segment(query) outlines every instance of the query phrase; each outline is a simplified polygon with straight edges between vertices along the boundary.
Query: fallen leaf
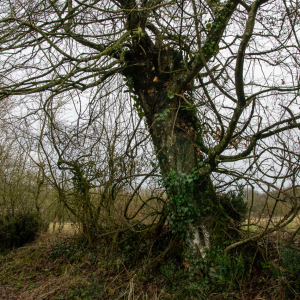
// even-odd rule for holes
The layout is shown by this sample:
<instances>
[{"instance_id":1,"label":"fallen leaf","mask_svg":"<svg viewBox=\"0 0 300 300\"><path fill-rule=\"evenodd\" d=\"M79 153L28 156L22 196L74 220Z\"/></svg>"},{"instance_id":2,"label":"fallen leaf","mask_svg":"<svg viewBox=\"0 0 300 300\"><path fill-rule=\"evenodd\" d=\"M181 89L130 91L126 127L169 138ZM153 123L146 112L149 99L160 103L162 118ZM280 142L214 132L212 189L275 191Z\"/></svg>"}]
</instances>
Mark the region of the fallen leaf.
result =
<instances>
[{"instance_id":1,"label":"fallen leaf","mask_svg":"<svg viewBox=\"0 0 300 300\"><path fill-rule=\"evenodd\" d=\"M158 77L156 75L155 78L154 77L153 82L158 82Z\"/></svg>"},{"instance_id":2,"label":"fallen leaf","mask_svg":"<svg viewBox=\"0 0 300 300\"><path fill-rule=\"evenodd\" d=\"M153 65L152 70L155 70L155 67Z\"/></svg>"},{"instance_id":3,"label":"fallen leaf","mask_svg":"<svg viewBox=\"0 0 300 300\"><path fill-rule=\"evenodd\" d=\"M184 260L183 265L186 269L189 269L190 267L190 265L185 261Z\"/></svg>"},{"instance_id":4,"label":"fallen leaf","mask_svg":"<svg viewBox=\"0 0 300 300\"><path fill-rule=\"evenodd\" d=\"M114 293L114 289L110 288L108 290L108 294L111 295L115 294Z\"/></svg>"}]
</instances>

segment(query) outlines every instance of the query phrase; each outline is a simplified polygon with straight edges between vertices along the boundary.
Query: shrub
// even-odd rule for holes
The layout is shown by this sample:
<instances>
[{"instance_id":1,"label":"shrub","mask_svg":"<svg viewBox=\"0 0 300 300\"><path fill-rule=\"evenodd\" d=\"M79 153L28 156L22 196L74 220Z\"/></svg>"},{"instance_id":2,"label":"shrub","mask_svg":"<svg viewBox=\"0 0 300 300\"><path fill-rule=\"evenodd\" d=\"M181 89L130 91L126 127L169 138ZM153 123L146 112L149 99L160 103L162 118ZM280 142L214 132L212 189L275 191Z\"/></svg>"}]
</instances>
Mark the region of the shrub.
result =
<instances>
[{"instance_id":1,"label":"shrub","mask_svg":"<svg viewBox=\"0 0 300 300\"><path fill-rule=\"evenodd\" d=\"M225 214L230 218L236 223L240 223L244 221L246 217L247 209L247 205L244 201L243 196L243 194L240 190L239 194L232 191L228 193L221 196L220 202Z\"/></svg>"},{"instance_id":2,"label":"shrub","mask_svg":"<svg viewBox=\"0 0 300 300\"><path fill-rule=\"evenodd\" d=\"M295 292L299 293L300 291L300 266L299 262L300 258L300 252L297 250L292 249L285 247L283 247L281 255L281 267L282 265L284 271L282 275L284 275L285 276L280 278L286 279L283 281L289 282L288 286L292 288Z\"/></svg>"},{"instance_id":3,"label":"shrub","mask_svg":"<svg viewBox=\"0 0 300 300\"><path fill-rule=\"evenodd\" d=\"M29 242L33 241L36 237L41 228L45 227L44 223L38 213L28 212L24 214L19 214L14 216L8 215L3 218L0 224L0 251L5 251L16 247L20 247Z\"/></svg>"}]
</instances>

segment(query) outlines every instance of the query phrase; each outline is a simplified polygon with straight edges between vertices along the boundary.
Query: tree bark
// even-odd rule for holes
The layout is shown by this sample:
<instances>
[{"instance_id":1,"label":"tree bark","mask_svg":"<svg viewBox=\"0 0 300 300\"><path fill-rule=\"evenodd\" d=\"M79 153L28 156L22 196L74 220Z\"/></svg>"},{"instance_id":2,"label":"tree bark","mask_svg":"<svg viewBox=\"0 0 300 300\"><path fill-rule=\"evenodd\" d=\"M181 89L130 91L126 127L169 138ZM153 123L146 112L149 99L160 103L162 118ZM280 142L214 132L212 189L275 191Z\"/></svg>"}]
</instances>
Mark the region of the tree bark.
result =
<instances>
[{"instance_id":1,"label":"tree bark","mask_svg":"<svg viewBox=\"0 0 300 300\"><path fill-rule=\"evenodd\" d=\"M210 238L212 229L211 204L215 198L214 189L208 172L201 172L205 166L203 160L201 123L198 119L192 105L192 99L188 97L190 87L186 86L183 90L171 92L167 89L177 71L185 66L180 52L166 47L145 54L141 48L138 53L127 51L126 62L136 65L125 69L124 73L128 85L134 96L139 114L144 113L152 139L168 196L169 221L174 230L181 235L192 252L196 252L203 257L205 256L205 248L210 248ZM148 47L145 45L140 48Z\"/></svg>"}]
</instances>

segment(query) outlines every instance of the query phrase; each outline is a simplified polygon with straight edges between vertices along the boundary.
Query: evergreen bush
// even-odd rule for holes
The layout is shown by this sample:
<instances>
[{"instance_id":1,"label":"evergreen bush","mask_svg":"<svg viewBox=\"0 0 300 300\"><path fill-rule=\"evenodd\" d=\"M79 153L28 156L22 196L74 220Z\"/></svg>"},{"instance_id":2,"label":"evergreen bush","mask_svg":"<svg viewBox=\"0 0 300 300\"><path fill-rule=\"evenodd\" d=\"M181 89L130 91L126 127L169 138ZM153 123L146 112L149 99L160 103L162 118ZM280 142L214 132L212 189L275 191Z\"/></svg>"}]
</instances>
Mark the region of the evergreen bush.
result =
<instances>
[{"instance_id":1,"label":"evergreen bush","mask_svg":"<svg viewBox=\"0 0 300 300\"><path fill-rule=\"evenodd\" d=\"M13 215L15 216L7 215L2 218L0 225L0 251L4 251L15 248L20 247L29 242L33 241L36 237L39 231L43 228L45 228L45 225L41 218L40 214L31 212L26 212L28 213Z\"/></svg>"}]
</instances>

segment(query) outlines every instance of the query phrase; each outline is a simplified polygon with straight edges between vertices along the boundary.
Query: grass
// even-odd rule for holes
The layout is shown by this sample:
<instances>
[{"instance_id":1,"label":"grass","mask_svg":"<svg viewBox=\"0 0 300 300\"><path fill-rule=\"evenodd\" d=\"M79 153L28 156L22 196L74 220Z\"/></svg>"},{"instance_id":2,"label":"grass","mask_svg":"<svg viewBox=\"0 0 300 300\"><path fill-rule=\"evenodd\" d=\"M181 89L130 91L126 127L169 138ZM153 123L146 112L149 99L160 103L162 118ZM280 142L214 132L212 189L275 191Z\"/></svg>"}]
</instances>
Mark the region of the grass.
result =
<instances>
[{"instance_id":1,"label":"grass","mask_svg":"<svg viewBox=\"0 0 300 300\"><path fill-rule=\"evenodd\" d=\"M251 218L250 223L251 224L249 227L250 232L258 232L264 230L269 221L269 218L260 218L262 219L255 218ZM294 220L284 227L285 231L292 232L298 229L300 225L300 216L296 217ZM276 224L280 221L282 217L273 217L269 225L269 229L277 225ZM244 230L248 230L248 221L244 222L242 227Z\"/></svg>"},{"instance_id":2,"label":"grass","mask_svg":"<svg viewBox=\"0 0 300 300\"><path fill-rule=\"evenodd\" d=\"M13 250L8 255L0 257L0 299L57 299L62 300L81 299L85 300L96 299L162 299L166 297L166 293L161 282L154 280L150 284L145 281L146 276L139 270L129 270L124 264L120 258L115 259L108 259L107 249L99 246L92 250L87 248L84 242L80 249L81 238L65 230L60 233L52 232L43 235L36 242L21 248ZM79 250L76 257L66 255L66 251L79 248ZM72 248L72 242L76 246Z\"/></svg>"},{"instance_id":3,"label":"grass","mask_svg":"<svg viewBox=\"0 0 300 300\"><path fill-rule=\"evenodd\" d=\"M57 223L56 222L55 226L53 222L50 222L48 232L51 233L65 233L74 234L79 233L80 230L78 225L75 224L70 222L66 222L61 224Z\"/></svg>"},{"instance_id":4,"label":"grass","mask_svg":"<svg viewBox=\"0 0 300 300\"><path fill-rule=\"evenodd\" d=\"M11 300L49 299L58 300L71 300L75 299L88 300L100 299L107 300L145 300L172 299L177 300L194 299L237 299L248 300L263 299L268 300L299 299L294 294L292 298L285 293L286 282L291 278L280 276L274 277L270 271L275 268L280 269L278 252L280 240L285 236L272 236L266 241L251 245L242 249L245 259L254 257L249 269L245 269L243 275L233 289L233 281L224 283L219 280L205 282L205 277L200 273L192 275L185 262L176 251L181 247L181 242L165 234L154 247L150 240L127 236L120 236L121 240L128 240L119 249L114 242L115 236L109 239L99 238L94 249L89 249L84 239L78 234L74 233L73 226L66 223L62 231L57 230L42 234L35 242L18 249L14 249L4 256L0 256L0 299ZM164 249L171 243L173 243L169 253L162 255Z\"/></svg>"}]
</instances>

